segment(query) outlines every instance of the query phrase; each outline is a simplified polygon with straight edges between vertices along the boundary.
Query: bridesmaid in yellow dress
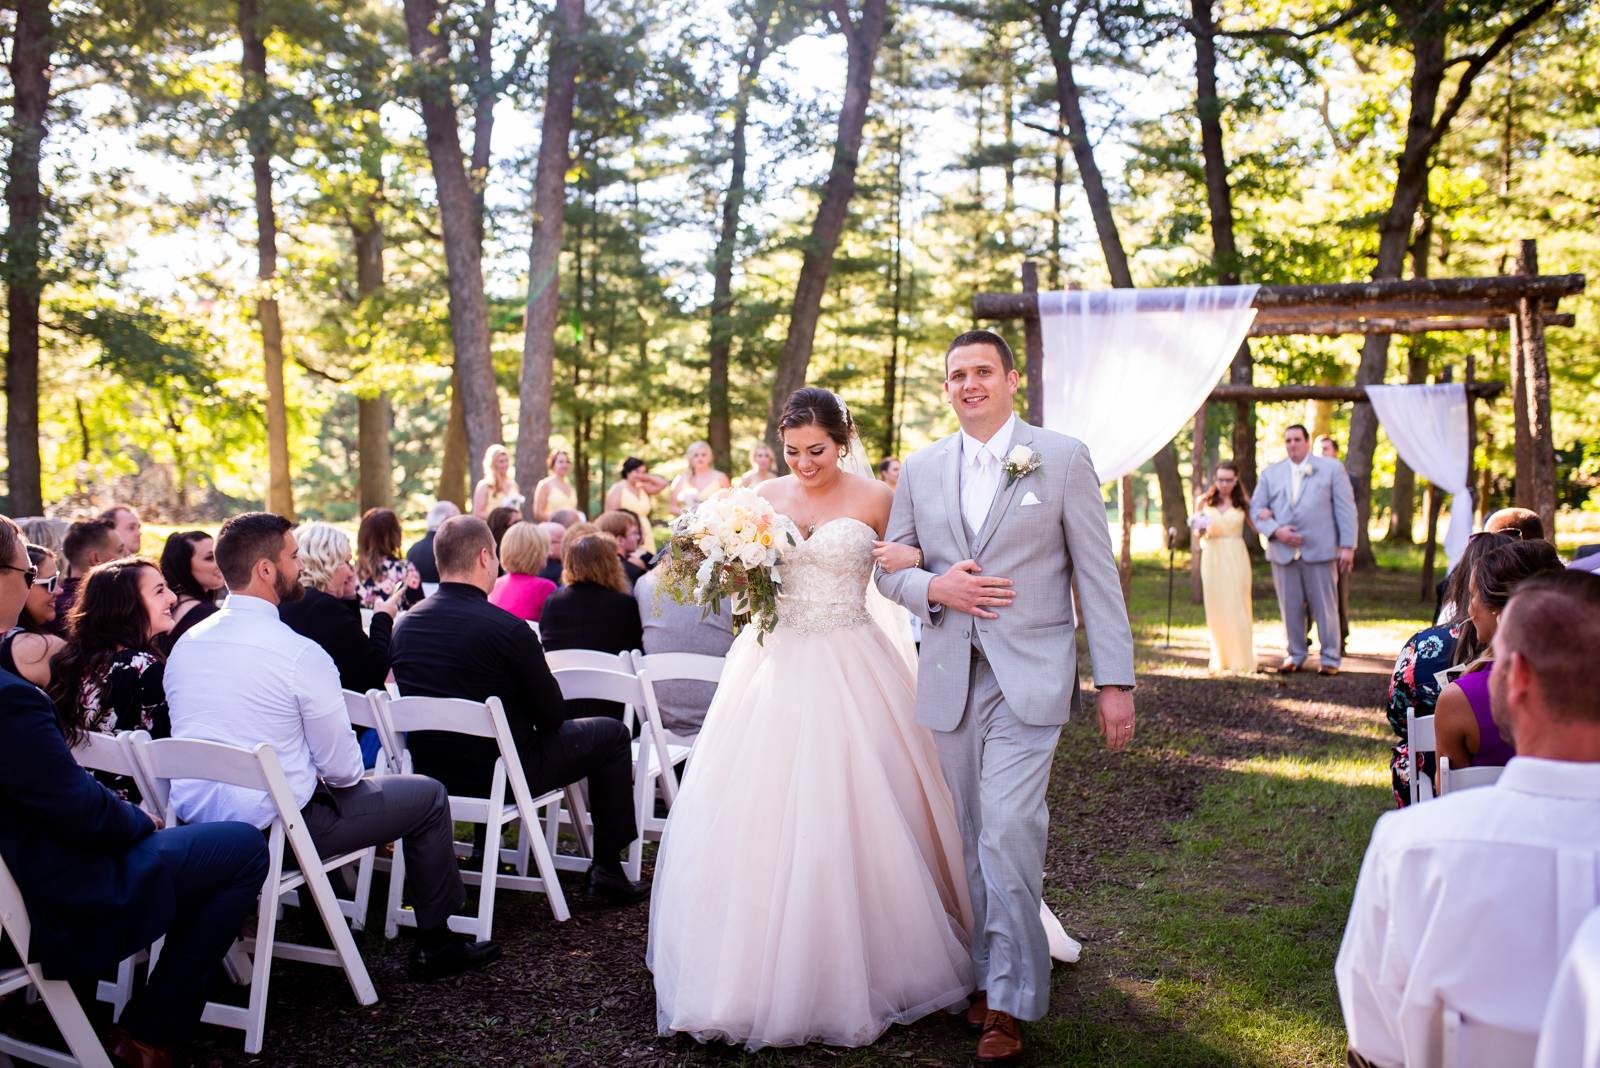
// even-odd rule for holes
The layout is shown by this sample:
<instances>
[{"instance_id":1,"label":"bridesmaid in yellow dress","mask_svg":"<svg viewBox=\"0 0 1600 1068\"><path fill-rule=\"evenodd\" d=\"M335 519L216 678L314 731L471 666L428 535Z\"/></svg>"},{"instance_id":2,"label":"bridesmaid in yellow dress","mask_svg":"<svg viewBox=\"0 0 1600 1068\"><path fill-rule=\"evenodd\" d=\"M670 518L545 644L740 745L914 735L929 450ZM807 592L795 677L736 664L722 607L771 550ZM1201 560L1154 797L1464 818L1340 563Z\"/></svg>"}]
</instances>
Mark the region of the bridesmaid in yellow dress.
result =
<instances>
[{"instance_id":1,"label":"bridesmaid in yellow dress","mask_svg":"<svg viewBox=\"0 0 1600 1068\"><path fill-rule=\"evenodd\" d=\"M474 514L485 519L495 508L506 506L521 508L523 500L518 484L510 475L511 457L507 449L501 444L493 444L487 449L483 459L483 477L474 488L472 501Z\"/></svg>"},{"instance_id":2,"label":"bridesmaid in yellow dress","mask_svg":"<svg viewBox=\"0 0 1600 1068\"><path fill-rule=\"evenodd\" d=\"M568 481L568 476L573 466L571 458L565 450L557 449L550 454L547 468L551 473L536 485L532 509L534 522L547 522L553 513L564 510L578 510L578 501L575 491Z\"/></svg>"},{"instance_id":3,"label":"bridesmaid in yellow dress","mask_svg":"<svg viewBox=\"0 0 1600 1068\"><path fill-rule=\"evenodd\" d=\"M650 520L653 496L667 488L668 481L650 472L646 463L641 458L629 456L621 464L621 479L608 490L604 503L604 511L629 511L639 517L643 536L640 549L648 553L655 553L656 543Z\"/></svg>"},{"instance_id":4,"label":"bridesmaid in yellow dress","mask_svg":"<svg viewBox=\"0 0 1600 1068\"><path fill-rule=\"evenodd\" d=\"M1201 568L1206 619L1211 638L1210 670L1226 672L1254 672L1256 665L1253 641L1252 575L1249 556L1244 540L1244 528L1249 521L1248 502L1239 479L1239 469L1233 462L1218 463L1212 486L1198 503L1194 524L1196 536L1203 541Z\"/></svg>"}]
</instances>

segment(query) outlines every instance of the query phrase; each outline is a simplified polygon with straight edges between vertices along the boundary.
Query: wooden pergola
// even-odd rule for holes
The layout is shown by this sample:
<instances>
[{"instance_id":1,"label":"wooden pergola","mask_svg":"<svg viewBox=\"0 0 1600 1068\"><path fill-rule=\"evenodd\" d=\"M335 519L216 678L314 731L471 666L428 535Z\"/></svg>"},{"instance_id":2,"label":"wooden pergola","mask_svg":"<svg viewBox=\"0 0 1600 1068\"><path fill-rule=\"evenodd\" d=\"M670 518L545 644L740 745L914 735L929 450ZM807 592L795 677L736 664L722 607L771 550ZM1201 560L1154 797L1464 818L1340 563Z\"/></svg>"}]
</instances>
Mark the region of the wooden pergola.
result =
<instances>
[{"instance_id":1,"label":"wooden pergola","mask_svg":"<svg viewBox=\"0 0 1600 1068\"><path fill-rule=\"evenodd\" d=\"M1555 513L1554 443L1551 429L1550 382L1545 336L1546 327L1574 325L1574 315L1558 310L1561 298L1583 292L1586 282L1582 274L1539 275L1535 241L1523 240L1515 273L1502 276L1260 286L1253 302L1257 312L1249 337L1402 334L1483 330L1509 333L1511 393L1514 408L1516 505L1538 511L1553 537ZM1042 381L1043 341L1039 320L1037 264L1022 265L1022 293L978 293L973 304L975 319L1023 321L1026 381ZM1214 387L1207 402L1235 402L1242 421L1250 404L1313 399L1366 404L1365 387L1333 385L1258 386L1234 383ZM1476 380L1474 362L1469 356L1464 383L1468 394L1470 458L1477 444L1476 401L1503 393L1506 384ZM1430 486L1429 532L1424 581L1431 590L1436 523L1440 501ZM1131 477L1122 486L1124 574L1132 524ZM1028 419L1037 425L1043 421L1043 389L1028 390ZM1196 456L1203 454L1203 406L1196 423Z\"/></svg>"}]
</instances>

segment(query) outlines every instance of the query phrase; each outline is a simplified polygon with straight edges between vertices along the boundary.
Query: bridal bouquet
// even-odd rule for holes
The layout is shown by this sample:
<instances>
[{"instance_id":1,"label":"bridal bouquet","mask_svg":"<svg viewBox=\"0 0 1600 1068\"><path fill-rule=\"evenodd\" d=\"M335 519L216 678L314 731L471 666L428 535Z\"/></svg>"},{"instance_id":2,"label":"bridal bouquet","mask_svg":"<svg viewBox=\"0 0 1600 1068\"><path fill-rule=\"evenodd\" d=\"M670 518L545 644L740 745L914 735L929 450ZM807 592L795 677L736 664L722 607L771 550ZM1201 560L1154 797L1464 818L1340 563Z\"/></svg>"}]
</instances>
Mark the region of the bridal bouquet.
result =
<instances>
[{"instance_id":1,"label":"bridal bouquet","mask_svg":"<svg viewBox=\"0 0 1600 1068\"><path fill-rule=\"evenodd\" d=\"M758 642L777 625L776 607L780 582L779 564L785 552L801 540L795 524L754 491L742 488L723 489L672 521L668 560L663 564L658 581L658 596L664 591L678 603L703 605L705 616L720 612L722 598L730 598L735 631L752 622L759 626Z\"/></svg>"}]
</instances>

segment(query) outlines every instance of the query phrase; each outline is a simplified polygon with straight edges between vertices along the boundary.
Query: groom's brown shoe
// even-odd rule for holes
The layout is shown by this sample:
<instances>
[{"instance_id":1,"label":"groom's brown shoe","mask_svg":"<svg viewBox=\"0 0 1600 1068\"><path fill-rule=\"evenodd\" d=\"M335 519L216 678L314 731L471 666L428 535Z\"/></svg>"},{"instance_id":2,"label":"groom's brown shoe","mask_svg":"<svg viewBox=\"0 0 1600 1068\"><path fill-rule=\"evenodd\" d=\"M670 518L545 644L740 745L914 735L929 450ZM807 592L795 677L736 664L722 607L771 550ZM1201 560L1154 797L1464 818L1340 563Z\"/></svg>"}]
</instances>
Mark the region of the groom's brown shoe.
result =
<instances>
[{"instance_id":1,"label":"groom's brown shoe","mask_svg":"<svg viewBox=\"0 0 1600 1068\"><path fill-rule=\"evenodd\" d=\"M976 992L974 1000L965 1013L965 1019L969 1028L975 1032L981 1031L988 1013L988 1005L985 991L980 990Z\"/></svg>"},{"instance_id":2,"label":"groom's brown shoe","mask_svg":"<svg viewBox=\"0 0 1600 1068\"><path fill-rule=\"evenodd\" d=\"M1012 1016L1003 1012L989 1011L985 1017L982 1035L978 1043L975 1058L981 1064L1011 1063L1021 1058L1023 1048L1019 1022Z\"/></svg>"}]
</instances>

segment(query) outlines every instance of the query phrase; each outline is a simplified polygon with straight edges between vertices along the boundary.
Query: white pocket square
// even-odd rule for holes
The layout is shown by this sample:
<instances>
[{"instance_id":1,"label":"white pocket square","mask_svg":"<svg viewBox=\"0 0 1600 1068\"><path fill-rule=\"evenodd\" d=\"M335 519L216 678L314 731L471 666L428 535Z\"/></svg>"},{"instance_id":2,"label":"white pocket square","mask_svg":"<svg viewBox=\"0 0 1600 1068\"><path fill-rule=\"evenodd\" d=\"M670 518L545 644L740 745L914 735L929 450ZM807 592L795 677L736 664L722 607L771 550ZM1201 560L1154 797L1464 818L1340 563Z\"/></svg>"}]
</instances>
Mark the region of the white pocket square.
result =
<instances>
[{"instance_id":1,"label":"white pocket square","mask_svg":"<svg viewBox=\"0 0 1600 1068\"><path fill-rule=\"evenodd\" d=\"M1042 503L1032 491L1028 491L1020 503L1019 507L1026 507L1039 505Z\"/></svg>"}]
</instances>

